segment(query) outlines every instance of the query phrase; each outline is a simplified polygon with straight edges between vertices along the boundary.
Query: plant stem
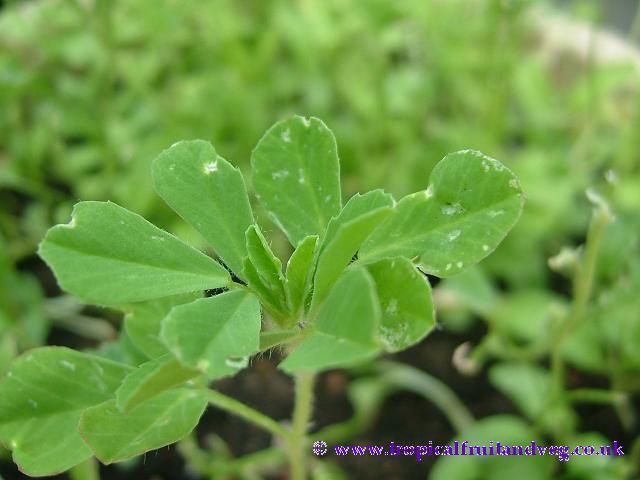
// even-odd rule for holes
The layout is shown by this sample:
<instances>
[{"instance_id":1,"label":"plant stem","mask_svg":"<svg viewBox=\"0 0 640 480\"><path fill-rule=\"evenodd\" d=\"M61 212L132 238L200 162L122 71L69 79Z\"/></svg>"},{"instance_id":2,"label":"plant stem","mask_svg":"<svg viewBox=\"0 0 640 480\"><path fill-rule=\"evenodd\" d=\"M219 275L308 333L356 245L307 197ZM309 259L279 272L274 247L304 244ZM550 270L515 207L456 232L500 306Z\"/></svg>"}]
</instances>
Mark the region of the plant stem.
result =
<instances>
[{"instance_id":1,"label":"plant stem","mask_svg":"<svg viewBox=\"0 0 640 480\"><path fill-rule=\"evenodd\" d=\"M277 437L287 440L292 436L289 431L273 419L241 402L219 392L214 390L208 390L208 399L210 404L242 418L268 431Z\"/></svg>"},{"instance_id":2,"label":"plant stem","mask_svg":"<svg viewBox=\"0 0 640 480\"><path fill-rule=\"evenodd\" d=\"M94 458L90 458L85 461L77 465L70 470L69 473L71 480L99 480L100 478L99 470L97 462Z\"/></svg>"},{"instance_id":3,"label":"plant stem","mask_svg":"<svg viewBox=\"0 0 640 480\"><path fill-rule=\"evenodd\" d=\"M291 435L289 439L289 444L290 480L305 480L307 472L307 430L311 415L313 403L314 374L307 372L295 375L295 400Z\"/></svg>"},{"instance_id":4,"label":"plant stem","mask_svg":"<svg viewBox=\"0 0 640 480\"><path fill-rule=\"evenodd\" d=\"M422 371L410 366L388 361L382 361L379 367L385 381L396 387L411 391L425 397L443 412L456 431L460 433L474 423L474 418L467 408L447 385L436 378Z\"/></svg>"},{"instance_id":5,"label":"plant stem","mask_svg":"<svg viewBox=\"0 0 640 480\"><path fill-rule=\"evenodd\" d=\"M577 265L573 285L574 283L573 301L570 313L561 324L552 345L551 354L551 367L556 386L561 390L564 384L564 365L561 353L562 344L568 334L578 327L584 318L593 286L600 245L606 227L612 220L611 214L604 205L599 205L594 210L587 235L584 257L581 262Z\"/></svg>"}]
</instances>

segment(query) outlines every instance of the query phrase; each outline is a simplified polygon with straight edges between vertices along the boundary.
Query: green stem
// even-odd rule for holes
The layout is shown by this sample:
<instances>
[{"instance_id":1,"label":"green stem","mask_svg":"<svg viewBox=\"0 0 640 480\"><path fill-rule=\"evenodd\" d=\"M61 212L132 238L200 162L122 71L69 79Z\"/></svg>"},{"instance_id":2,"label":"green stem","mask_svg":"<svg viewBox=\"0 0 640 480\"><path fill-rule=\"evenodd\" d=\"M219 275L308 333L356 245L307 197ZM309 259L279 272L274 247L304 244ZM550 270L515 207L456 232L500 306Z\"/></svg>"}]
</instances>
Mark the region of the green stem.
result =
<instances>
[{"instance_id":1,"label":"green stem","mask_svg":"<svg viewBox=\"0 0 640 480\"><path fill-rule=\"evenodd\" d=\"M292 424L292 429L288 447L290 467L290 480L305 480L307 477L307 432L313 405L314 374L306 372L295 375L295 400Z\"/></svg>"},{"instance_id":2,"label":"green stem","mask_svg":"<svg viewBox=\"0 0 640 480\"><path fill-rule=\"evenodd\" d=\"M426 398L442 411L457 432L461 432L468 428L474 421L472 414L447 385L436 378L422 371L410 366L388 361L381 361L379 367L384 375L384 380L393 386L414 392Z\"/></svg>"},{"instance_id":3,"label":"green stem","mask_svg":"<svg viewBox=\"0 0 640 480\"><path fill-rule=\"evenodd\" d=\"M585 403L606 404L616 405L625 400L626 394L621 392L605 390L584 388L586 389L577 389L569 391L569 399L575 402Z\"/></svg>"},{"instance_id":4,"label":"green stem","mask_svg":"<svg viewBox=\"0 0 640 480\"><path fill-rule=\"evenodd\" d=\"M268 431L277 437L287 440L291 436L290 432L276 421L262 413L252 408L241 402L219 392L214 390L208 390L208 399L210 404L223 410L240 417Z\"/></svg>"},{"instance_id":5,"label":"green stem","mask_svg":"<svg viewBox=\"0 0 640 480\"><path fill-rule=\"evenodd\" d=\"M100 478L99 470L97 461L93 458L89 458L89 459L77 465L70 470L69 473L71 480L99 480Z\"/></svg>"},{"instance_id":6,"label":"green stem","mask_svg":"<svg viewBox=\"0 0 640 480\"><path fill-rule=\"evenodd\" d=\"M580 325L584 318L592 291L600 246L605 229L612 219L611 214L602 204L601 205L595 208L588 230L584 256L581 262L577 265L574 280L574 292L573 301L570 313L561 324L552 345L551 354L551 362L552 374L559 391L563 389L564 381L564 365L561 353L562 344L566 337Z\"/></svg>"}]
</instances>

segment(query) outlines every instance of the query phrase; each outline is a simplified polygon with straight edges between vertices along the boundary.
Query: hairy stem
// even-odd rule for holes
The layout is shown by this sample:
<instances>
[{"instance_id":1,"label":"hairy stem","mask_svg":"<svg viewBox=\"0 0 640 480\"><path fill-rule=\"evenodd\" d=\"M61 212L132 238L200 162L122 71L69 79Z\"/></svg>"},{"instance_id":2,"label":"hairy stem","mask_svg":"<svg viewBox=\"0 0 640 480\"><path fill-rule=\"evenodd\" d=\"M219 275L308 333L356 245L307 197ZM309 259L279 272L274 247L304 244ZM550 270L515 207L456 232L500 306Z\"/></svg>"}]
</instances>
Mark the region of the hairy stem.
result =
<instances>
[{"instance_id":1,"label":"hairy stem","mask_svg":"<svg viewBox=\"0 0 640 480\"><path fill-rule=\"evenodd\" d=\"M307 476L307 432L313 405L314 374L306 372L295 375L295 400L292 424L292 429L288 447L290 467L290 480L305 480Z\"/></svg>"}]
</instances>

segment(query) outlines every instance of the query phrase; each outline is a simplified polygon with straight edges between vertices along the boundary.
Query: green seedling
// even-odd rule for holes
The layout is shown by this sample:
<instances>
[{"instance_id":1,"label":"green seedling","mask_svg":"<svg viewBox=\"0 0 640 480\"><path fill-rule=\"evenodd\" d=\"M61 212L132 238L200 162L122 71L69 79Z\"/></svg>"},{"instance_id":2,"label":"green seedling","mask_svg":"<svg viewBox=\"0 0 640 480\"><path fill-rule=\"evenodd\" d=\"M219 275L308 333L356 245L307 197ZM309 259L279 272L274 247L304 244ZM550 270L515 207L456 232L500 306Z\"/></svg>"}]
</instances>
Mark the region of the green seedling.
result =
<instances>
[{"instance_id":1,"label":"green seedling","mask_svg":"<svg viewBox=\"0 0 640 480\"><path fill-rule=\"evenodd\" d=\"M502 163L470 149L449 154L433 170L425 189L396 201L381 189L352 196L343 206L337 148L333 134L322 121L295 116L273 126L258 143L251 160L256 199L294 247L286 266L273 252L253 213L242 173L202 140L178 142L162 153L152 165L156 190L169 206L201 234L215 252L217 259L197 250L138 215L111 202L82 202L76 205L70 223L50 228L38 252L53 270L61 288L91 304L125 311L124 333L144 357L133 366L96 354L55 347L32 350L15 360L0 385L0 440L13 451L14 461L30 476L49 475L69 469L94 456L103 463L119 462L181 440L194 429L208 404L227 410L272 432L288 455L293 480L307 478L306 457L314 375L328 369L346 367L371 360L385 352L398 352L421 341L436 325L428 274L447 278L489 256L517 221L524 202L518 179ZM251 356L275 347L283 352L280 368L296 378L295 408L290 428L207 386L213 381L247 368Z\"/></svg>"}]
</instances>

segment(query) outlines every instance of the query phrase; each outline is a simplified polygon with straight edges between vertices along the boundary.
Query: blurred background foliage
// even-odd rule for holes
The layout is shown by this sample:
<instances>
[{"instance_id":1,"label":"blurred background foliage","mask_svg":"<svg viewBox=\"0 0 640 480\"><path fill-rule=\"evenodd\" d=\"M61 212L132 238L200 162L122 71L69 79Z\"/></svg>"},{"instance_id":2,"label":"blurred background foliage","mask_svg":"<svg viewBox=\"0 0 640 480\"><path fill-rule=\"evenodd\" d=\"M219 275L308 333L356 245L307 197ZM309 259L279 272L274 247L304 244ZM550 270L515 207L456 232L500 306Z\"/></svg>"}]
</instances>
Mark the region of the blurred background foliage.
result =
<instances>
[{"instance_id":1,"label":"blurred background foliage","mask_svg":"<svg viewBox=\"0 0 640 480\"><path fill-rule=\"evenodd\" d=\"M455 352L456 367L469 374L489 367L488 381L517 406L524 417L549 438L569 439L583 433L570 396L550 413L544 402L551 373L545 360L554 322L576 306L575 281L593 212L606 207L612 217L597 244L594 274L583 317L562 347L562 358L574 369L599 378L611 395L600 402L616 411L629 439L636 435L640 361L640 55L632 45L640 30L637 16L625 43L599 31L614 2L565 1L561 17L554 2L517 0L427 1L269 0L44 0L10 2L0 10L0 370L18 352L47 342L52 325L92 340L112 338L120 322L108 312L90 311L60 294L34 252L48 226L67 221L73 204L79 200L112 200L203 247L202 241L172 214L152 191L149 162L175 141L194 138L210 139L219 153L248 172L249 154L263 132L277 120L294 113L321 117L337 135L345 195L381 187L399 197L425 187L431 167L448 152L473 147L499 159L517 172L527 196L524 215L503 244L481 267L438 284L435 291L443 327L462 341L480 324L483 337ZM567 478L620 478L631 473L631 462L622 469L572 471ZM499 432L515 421L494 421ZM429 350L429 338L418 348Z\"/></svg>"}]
</instances>

